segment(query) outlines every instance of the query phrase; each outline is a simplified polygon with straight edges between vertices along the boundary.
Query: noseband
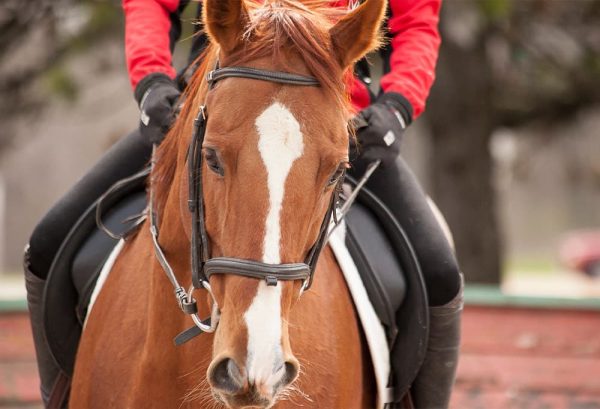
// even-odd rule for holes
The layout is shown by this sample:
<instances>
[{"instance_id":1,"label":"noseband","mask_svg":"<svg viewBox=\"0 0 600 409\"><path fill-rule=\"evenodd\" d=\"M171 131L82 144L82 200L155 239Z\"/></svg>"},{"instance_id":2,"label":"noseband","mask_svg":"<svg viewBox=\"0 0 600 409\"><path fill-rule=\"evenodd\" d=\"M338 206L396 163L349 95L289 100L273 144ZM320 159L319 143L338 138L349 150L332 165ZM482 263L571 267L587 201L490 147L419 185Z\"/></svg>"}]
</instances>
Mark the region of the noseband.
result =
<instances>
[{"instance_id":1,"label":"noseband","mask_svg":"<svg viewBox=\"0 0 600 409\"><path fill-rule=\"evenodd\" d=\"M190 315L196 325L178 335L175 339L177 346L204 332L214 332L218 324L219 316L219 308L211 289L209 282L211 276L217 274L232 274L262 280L269 286L277 286L279 281L289 281L302 280L301 293L309 289L312 283L319 255L326 241L328 228L332 217L336 218L335 211L338 200L338 193L343 177L339 179L335 188L327 211L320 227L318 238L309 251L304 262L279 264L269 264L258 261L228 257L210 257L209 241L205 226L202 181L202 149L208 117L204 104L195 119L192 140L188 152L188 169L189 189L188 208L191 214L192 222L191 253L192 287L187 292L178 282L158 242L158 231L157 218L152 208L153 199L151 191L150 206L150 229L157 258L175 289L175 293L182 311ZM297 86L319 86L318 80L314 77L282 72L264 70L246 67L217 68L207 74L207 81L211 89L218 80L233 77L251 79ZM193 289L206 289L213 300L211 317L203 321L198 315L197 304L192 295Z\"/></svg>"}]
</instances>

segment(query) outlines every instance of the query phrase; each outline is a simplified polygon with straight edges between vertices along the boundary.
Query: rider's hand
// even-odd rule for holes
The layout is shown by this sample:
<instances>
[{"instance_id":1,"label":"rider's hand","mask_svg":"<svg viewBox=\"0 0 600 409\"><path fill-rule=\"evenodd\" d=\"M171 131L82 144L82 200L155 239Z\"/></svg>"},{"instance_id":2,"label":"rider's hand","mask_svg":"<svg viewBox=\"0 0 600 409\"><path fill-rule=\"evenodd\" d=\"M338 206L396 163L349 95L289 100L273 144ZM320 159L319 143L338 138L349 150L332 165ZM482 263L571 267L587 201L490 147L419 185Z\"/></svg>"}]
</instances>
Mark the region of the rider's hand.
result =
<instances>
[{"instance_id":1,"label":"rider's hand","mask_svg":"<svg viewBox=\"0 0 600 409\"><path fill-rule=\"evenodd\" d=\"M173 123L178 100L180 96L180 92L174 81L164 74L155 73L149 75L143 79L137 87L135 93L140 109L140 130L143 136L153 144L160 144Z\"/></svg>"},{"instance_id":2,"label":"rider's hand","mask_svg":"<svg viewBox=\"0 0 600 409\"><path fill-rule=\"evenodd\" d=\"M353 121L355 127L358 144L356 148L359 158L362 160L370 162L378 159L382 159L382 165L395 161L400 152L400 147L405 127L410 123L410 116L407 118L401 113L406 111L400 107L385 93L383 98L379 98L376 102L361 111Z\"/></svg>"}]
</instances>

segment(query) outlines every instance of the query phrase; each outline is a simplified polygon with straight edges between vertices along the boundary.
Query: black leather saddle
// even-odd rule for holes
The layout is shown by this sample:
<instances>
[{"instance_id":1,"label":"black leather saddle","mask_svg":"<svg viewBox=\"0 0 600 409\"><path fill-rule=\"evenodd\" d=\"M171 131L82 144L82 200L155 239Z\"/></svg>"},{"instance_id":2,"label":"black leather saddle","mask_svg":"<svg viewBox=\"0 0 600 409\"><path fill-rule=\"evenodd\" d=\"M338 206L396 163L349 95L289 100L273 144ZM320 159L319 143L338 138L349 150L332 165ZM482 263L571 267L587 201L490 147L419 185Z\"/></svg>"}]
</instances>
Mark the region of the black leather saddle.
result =
<instances>
[{"instance_id":1,"label":"black leather saddle","mask_svg":"<svg viewBox=\"0 0 600 409\"><path fill-rule=\"evenodd\" d=\"M102 210L101 214L103 223L112 232L118 235L125 235L136 226L136 221L143 213L146 206L146 180L150 170L147 169L117 184L105 195L88 208L73 227L59 249L51 266L45 286L43 300L43 328L47 344L56 363L63 372L71 377L73 372L75 357L90 299L95 283L106 260L116 245L118 240L109 236L96 225L96 211L101 202Z\"/></svg>"},{"instance_id":2,"label":"black leather saddle","mask_svg":"<svg viewBox=\"0 0 600 409\"><path fill-rule=\"evenodd\" d=\"M425 357L429 330L429 322L427 292L418 261L406 234L387 207L373 194L363 186L344 220L347 226L346 245L356 265L372 304L380 320L385 328L391 355L390 359L392 371L389 386L394 388L394 402L400 402L416 377ZM347 181L355 187L356 181L347 175Z\"/></svg>"},{"instance_id":3,"label":"black leather saddle","mask_svg":"<svg viewBox=\"0 0 600 409\"><path fill-rule=\"evenodd\" d=\"M395 398L399 402L414 380L425 356L428 334L428 312L426 290L417 260L405 234L385 205L367 190L363 188L344 220L347 226L346 245L357 266L372 304L385 328L391 351L392 377L389 385L394 387ZM49 273L44 294L43 326L48 345L56 362L64 373L71 377L78 345L91 294L103 265L117 243L116 239L110 237L96 225L96 212L100 201L102 206L102 222L112 232L121 236L136 227L134 219L146 209L146 170L114 186L108 194L92 205L78 221L59 249ZM348 177L348 183L355 184L353 180Z\"/></svg>"}]
</instances>

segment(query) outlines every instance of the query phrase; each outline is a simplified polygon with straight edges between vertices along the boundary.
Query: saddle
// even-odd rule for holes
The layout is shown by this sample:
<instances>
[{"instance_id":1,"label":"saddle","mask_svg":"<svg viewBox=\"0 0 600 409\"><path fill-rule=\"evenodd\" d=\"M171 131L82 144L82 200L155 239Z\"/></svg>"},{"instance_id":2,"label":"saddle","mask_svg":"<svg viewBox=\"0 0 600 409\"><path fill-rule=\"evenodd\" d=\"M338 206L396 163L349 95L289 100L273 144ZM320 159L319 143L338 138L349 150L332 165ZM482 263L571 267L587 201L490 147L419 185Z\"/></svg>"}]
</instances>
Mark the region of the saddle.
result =
<instances>
[{"instance_id":1,"label":"saddle","mask_svg":"<svg viewBox=\"0 0 600 409\"><path fill-rule=\"evenodd\" d=\"M146 207L146 180L150 169L145 170L114 185L111 189L88 208L72 228L59 249L50 268L46 282L42 301L43 309L43 328L47 344L57 365L68 377L72 376L76 353L92 292L101 269L109 255L118 242L117 238L111 237L97 226L97 211L100 204L103 210L99 214L106 228L122 237L136 227L136 221Z\"/></svg>"},{"instance_id":2,"label":"saddle","mask_svg":"<svg viewBox=\"0 0 600 409\"><path fill-rule=\"evenodd\" d=\"M344 219L347 227L346 245L357 267L372 304L385 329L391 353L392 374L389 385L394 388L394 402L401 402L416 376L425 356L428 336L428 308L425 286L416 257L404 232L385 205L364 187ZM148 169L115 185L83 214L71 231L58 251L48 276L43 301L43 325L46 341L55 361L63 372L70 378L73 373L75 357L91 295L103 265L118 242L117 238L111 237L102 229L97 226L96 214L100 204L103 208L98 212L104 226L116 235L122 236L135 229L139 216L146 208L147 201L145 189ZM351 185L357 183L350 178L346 178Z\"/></svg>"},{"instance_id":3,"label":"saddle","mask_svg":"<svg viewBox=\"0 0 600 409\"><path fill-rule=\"evenodd\" d=\"M356 265L372 305L385 329L390 350L391 376L388 385L394 389L393 404L385 407L391 408L402 407L401 402L405 405L406 394L414 380L425 358L429 331L428 299L425 284L417 258L404 231L388 208L364 186L344 219L347 227L345 243ZM346 180L352 185L356 186L356 180L346 175Z\"/></svg>"}]
</instances>

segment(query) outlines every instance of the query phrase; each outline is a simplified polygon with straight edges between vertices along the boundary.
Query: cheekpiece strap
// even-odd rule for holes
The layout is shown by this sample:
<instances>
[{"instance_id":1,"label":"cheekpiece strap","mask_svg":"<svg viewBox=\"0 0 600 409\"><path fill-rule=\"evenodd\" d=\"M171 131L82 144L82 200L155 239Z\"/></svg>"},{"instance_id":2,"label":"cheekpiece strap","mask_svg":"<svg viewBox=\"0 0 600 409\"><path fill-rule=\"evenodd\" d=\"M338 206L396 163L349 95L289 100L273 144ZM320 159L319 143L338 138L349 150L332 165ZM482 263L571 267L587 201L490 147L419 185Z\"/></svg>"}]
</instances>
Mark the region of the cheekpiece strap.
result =
<instances>
[{"instance_id":1,"label":"cheekpiece strap","mask_svg":"<svg viewBox=\"0 0 600 409\"><path fill-rule=\"evenodd\" d=\"M318 260L322 249L326 242L328 237L328 232L332 217L337 225L336 207L339 201L339 194L345 175L345 171L334 188L329 206L324 219L321 225L317 240L307 255L306 263L310 268L311 273L304 286L303 292L307 290L311 287Z\"/></svg>"},{"instance_id":2,"label":"cheekpiece strap","mask_svg":"<svg viewBox=\"0 0 600 409\"><path fill-rule=\"evenodd\" d=\"M206 125L207 119L205 107L202 105L194 122L194 130L191 143L188 154L188 174L189 190L188 207L192 216L191 260L192 274L192 284L197 289L202 288L202 281L206 281L203 270L204 264L208 257L209 252L208 245L208 239L205 228L204 217L204 207L202 191L202 146L206 130Z\"/></svg>"}]
</instances>

